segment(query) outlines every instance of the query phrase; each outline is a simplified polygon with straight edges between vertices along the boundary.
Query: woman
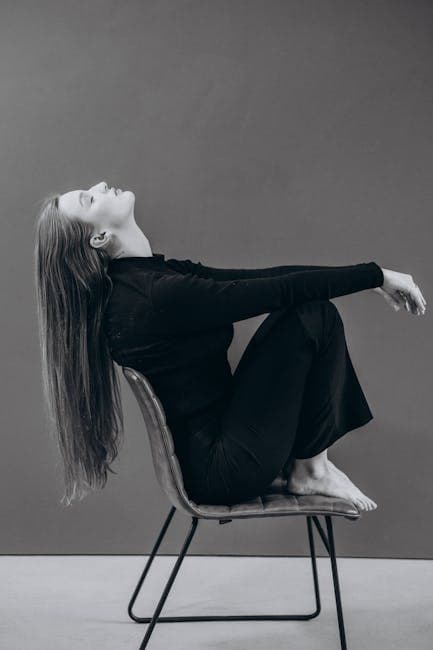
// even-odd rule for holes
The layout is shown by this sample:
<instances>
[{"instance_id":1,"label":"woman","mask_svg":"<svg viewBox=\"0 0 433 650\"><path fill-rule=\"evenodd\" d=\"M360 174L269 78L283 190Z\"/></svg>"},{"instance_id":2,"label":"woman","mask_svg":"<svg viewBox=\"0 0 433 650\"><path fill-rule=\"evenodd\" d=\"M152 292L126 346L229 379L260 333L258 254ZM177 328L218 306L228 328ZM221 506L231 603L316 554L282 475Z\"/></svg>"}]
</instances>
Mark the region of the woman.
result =
<instances>
[{"instance_id":1,"label":"woman","mask_svg":"<svg viewBox=\"0 0 433 650\"><path fill-rule=\"evenodd\" d=\"M36 227L35 264L37 299L45 397L64 463L67 504L86 495L86 488L105 485L123 428L119 384L113 362L139 370L149 379L164 408L173 437L188 496L198 502L231 504L260 495L281 470L287 478L287 491L296 494L316 493L350 499L362 510L376 509L376 503L360 491L327 457L327 448L344 434L369 422L373 417L350 360L341 317L331 298L372 288L398 311L402 305L412 314L425 314L426 301L411 275L381 268L374 262L335 267L317 266L279 266L261 269L217 269L187 260L166 259L162 253L152 253L149 241L134 220L134 192L109 189L103 181L87 189L50 196L43 201ZM233 338L233 322L269 312L250 341L232 377L226 352Z\"/></svg>"}]
</instances>

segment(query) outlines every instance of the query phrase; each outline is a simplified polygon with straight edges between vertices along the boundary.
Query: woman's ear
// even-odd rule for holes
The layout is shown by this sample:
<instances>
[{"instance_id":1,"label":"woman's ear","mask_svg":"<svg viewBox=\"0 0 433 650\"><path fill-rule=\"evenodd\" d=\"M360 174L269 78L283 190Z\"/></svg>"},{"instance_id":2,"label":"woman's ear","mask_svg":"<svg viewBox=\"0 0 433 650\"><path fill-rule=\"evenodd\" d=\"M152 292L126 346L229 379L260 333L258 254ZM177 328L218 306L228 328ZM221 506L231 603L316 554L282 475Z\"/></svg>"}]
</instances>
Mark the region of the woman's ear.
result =
<instances>
[{"instance_id":1,"label":"woman's ear","mask_svg":"<svg viewBox=\"0 0 433 650\"><path fill-rule=\"evenodd\" d=\"M108 248L112 240L112 231L103 231L102 233L96 234L91 237L89 242L92 247L97 249L98 248Z\"/></svg>"}]
</instances>

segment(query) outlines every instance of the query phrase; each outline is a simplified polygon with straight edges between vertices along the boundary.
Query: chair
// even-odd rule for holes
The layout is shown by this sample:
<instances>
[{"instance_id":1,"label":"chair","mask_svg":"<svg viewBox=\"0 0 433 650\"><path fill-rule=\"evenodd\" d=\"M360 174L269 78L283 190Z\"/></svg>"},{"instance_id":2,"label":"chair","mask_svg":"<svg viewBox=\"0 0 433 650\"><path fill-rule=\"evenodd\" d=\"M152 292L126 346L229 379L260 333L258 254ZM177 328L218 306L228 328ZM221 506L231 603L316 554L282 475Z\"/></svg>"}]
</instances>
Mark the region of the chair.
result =
<instances>
[{"instance_id":1,"label":"chair","mask_svg":"<svg viewBox=\"0 0 433 650\"><path fill-rule=\"evenodd\" d=\"M321 608L312 521L315 526L330 558L335 596L340 639L342 650L347 648L335 551L332 516L340 516L356 521L362 514L351 501L318 495L297 496L284 492L285 480L280 473L264 494L259 497L234 505L217 505L197 504L189 498L185 490L180 465L176 455L172 435L167 424L163 408L149 381L142 373L123 365L122 370L139 404L146 426L150 442L152 457L157 480L172 505L128 605L128 616L137 623L149 623L139 650L146 648L156 623L171 622L212 621L309 620L319 615ZM282 516L304 515L306 519L314 586L316 606L314 612L305 614L213 616L159 616L201 519L211 519L223 524L239 519ZM176 509L191 518L191 525L152 617L138 617L131 611L145 578L173 517ZM318 518L321 514L325 517L327 531L326 535Z\"/></svg>"}]
</instances>

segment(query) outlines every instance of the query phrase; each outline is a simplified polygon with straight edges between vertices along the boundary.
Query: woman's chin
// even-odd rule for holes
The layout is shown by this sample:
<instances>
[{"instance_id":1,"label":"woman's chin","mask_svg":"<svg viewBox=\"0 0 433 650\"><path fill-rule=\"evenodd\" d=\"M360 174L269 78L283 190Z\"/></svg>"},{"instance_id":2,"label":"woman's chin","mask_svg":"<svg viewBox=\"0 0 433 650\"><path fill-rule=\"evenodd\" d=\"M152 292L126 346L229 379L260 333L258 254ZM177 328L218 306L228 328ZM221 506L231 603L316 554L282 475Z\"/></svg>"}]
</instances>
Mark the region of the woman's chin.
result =
<instances>
[{"instance_id":1,"label":"woman's chin","mask_svg":"<svg viewBox=\"0 0 433 650\"><path fill-rule=\"evenodd\" d=\"M124 204L124 205L129 204L130 207L133 207L135 203L135 195L132 191L128 190L123 190L122 193L117 196L117 199L125 203Z\"/></svg>"}]
</instances>

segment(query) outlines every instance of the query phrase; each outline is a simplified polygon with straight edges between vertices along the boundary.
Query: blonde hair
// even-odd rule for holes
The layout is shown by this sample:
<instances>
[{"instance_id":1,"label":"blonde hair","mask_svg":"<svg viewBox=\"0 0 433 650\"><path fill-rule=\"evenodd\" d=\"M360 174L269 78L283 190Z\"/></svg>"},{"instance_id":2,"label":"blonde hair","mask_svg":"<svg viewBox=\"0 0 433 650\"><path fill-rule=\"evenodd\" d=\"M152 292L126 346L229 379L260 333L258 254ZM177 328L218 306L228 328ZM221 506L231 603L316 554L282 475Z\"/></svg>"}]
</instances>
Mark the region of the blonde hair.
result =
<instances>
[{"instance_id":1,"label":"blonde hair","mask_svg":"<svg viewBox=\"0 0 433 650\"><path fill-rule=\"evenodd\" d=\"M63 461L65 485L65 493L61 500L69 506L77 496L81 501L91 489L104 487L107 481L107 472L117 473L109 467L118 454L118 446L123 429L123 420L119 382L103 327L103 313L112 290L112 282L107 272L110 258L106 250L93 248L89 243L94 228L76 218L67 217L59 210L59 194L53 194L44 199L37 218L34 257L34 261L37 313L41 354L43 391L47 416Z\"/></svg>"}]
</instances>

